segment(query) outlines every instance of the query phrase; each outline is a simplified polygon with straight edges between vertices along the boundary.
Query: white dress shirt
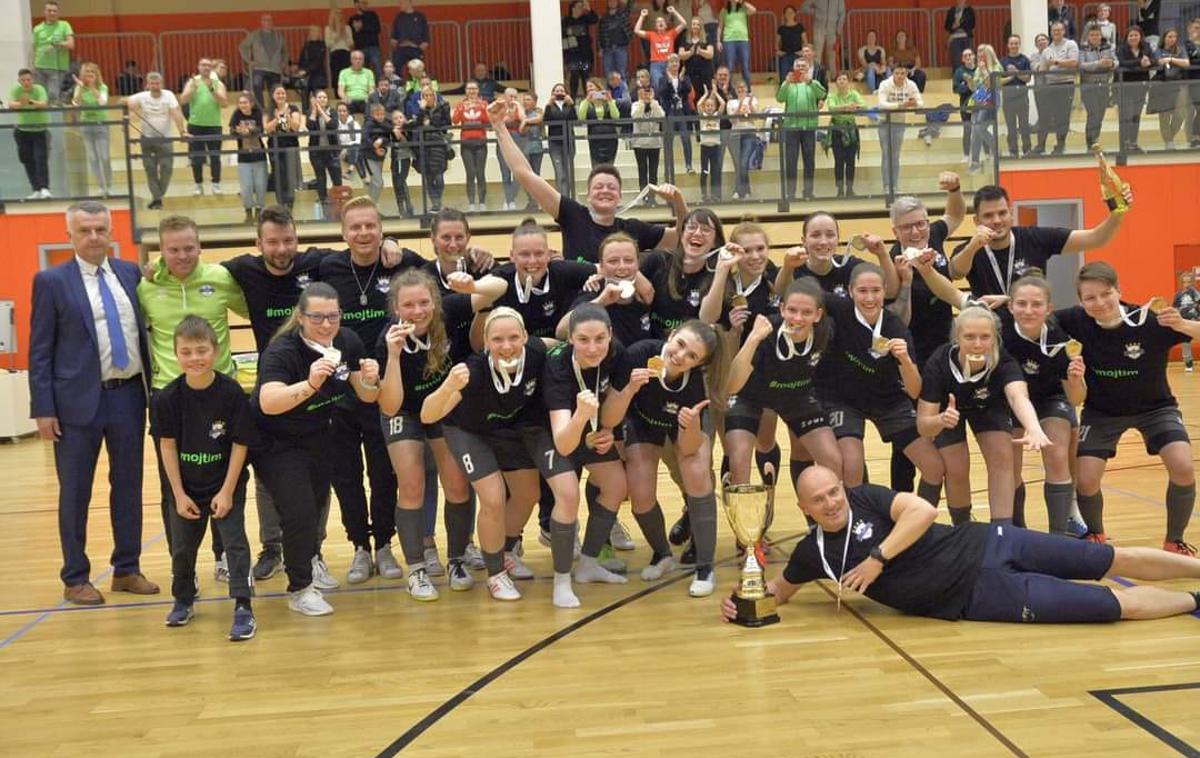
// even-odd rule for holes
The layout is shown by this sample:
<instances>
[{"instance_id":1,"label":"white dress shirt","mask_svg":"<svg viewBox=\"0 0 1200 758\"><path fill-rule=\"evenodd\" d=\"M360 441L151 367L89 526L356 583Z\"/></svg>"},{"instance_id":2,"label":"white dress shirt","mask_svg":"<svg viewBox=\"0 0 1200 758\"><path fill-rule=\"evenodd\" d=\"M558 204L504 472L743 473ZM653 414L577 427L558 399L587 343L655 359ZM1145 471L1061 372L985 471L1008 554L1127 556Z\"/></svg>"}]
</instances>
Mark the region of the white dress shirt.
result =
<instances>
[{"instance_id":1,"label":"white dress shirt","mask_svg":"<svg viewBox=\"0 0 1200 758\"><path fill-rule=\"evenodd\" d=\"M113 270L107 257L98 267L76 256L93 315L101 368L101 381L131 378L141 373L141 359L135 310L121 282ZM112 349L106 317L101 297L97 272L99 268L103 268L106 281L116 303L122 331L125 337L129 362L125 369L117 369L112 362Z\"/></svg>"}]
</instances>

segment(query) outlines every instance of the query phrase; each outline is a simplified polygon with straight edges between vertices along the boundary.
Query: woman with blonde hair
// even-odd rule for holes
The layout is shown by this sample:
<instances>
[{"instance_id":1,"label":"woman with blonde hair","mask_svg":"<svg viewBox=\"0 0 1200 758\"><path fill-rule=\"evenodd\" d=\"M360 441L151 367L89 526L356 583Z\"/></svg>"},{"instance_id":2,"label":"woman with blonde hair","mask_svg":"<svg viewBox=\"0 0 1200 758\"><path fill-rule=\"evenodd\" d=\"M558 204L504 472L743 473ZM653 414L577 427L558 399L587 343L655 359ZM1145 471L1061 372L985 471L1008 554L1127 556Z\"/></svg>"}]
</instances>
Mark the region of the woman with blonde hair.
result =
<instances>
[{"instance_id":1,"label":"woman with blonde hair","mask_svg":"<svg viewBox=\"0 0 1200 758\"><path fill-rule=\"evenodd\" d=\"M80 130L90 171L97 181L102 195L106 197L110 194L112 182L112 172L109 143L109 128L107 124L107 112L104 108L108 102L109 92L98 65L93 62L84 62L81 67L79 76L75 77L75 86L72 97L72 105L84 109L79 116Z\"/></svg>"},{"instance_id":2,"label":"woman with blonde hair","mask_svg":"<svg viewBox=\"0 0 1200 758\"><path fill-rule=\"evenodd\" d=\"M971 124L969 173L975 173L981 170L980 157L981 150L989 152L996 119L998 78L1004 71L992 46L987 44L980 44L977 50L977 63L973 78L974 91L971 96Z\"/></svg>"}]
</instances>

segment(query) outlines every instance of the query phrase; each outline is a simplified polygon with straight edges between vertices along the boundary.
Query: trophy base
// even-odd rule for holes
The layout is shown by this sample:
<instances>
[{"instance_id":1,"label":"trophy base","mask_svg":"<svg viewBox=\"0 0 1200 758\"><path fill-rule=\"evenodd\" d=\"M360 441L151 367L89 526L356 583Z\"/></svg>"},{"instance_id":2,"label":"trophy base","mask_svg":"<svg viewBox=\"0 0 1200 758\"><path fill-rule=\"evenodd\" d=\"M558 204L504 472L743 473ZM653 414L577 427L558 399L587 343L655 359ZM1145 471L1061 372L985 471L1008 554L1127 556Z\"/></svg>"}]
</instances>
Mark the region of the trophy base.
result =
<instances>
[{"instance_id":1,"label":"trophy base","mask_svg":"<svg viewBox=\"0 0 1200 758\"><path fill-rule=\"evenodd\" d=\"M776 612L776 602L774 596L769 594L763 598L754 600L741 598L734 594L733 598L736 614L731 623L750 628L755 628L769 625L779 622L780 618Z\"/></svg>"}]
</instances>

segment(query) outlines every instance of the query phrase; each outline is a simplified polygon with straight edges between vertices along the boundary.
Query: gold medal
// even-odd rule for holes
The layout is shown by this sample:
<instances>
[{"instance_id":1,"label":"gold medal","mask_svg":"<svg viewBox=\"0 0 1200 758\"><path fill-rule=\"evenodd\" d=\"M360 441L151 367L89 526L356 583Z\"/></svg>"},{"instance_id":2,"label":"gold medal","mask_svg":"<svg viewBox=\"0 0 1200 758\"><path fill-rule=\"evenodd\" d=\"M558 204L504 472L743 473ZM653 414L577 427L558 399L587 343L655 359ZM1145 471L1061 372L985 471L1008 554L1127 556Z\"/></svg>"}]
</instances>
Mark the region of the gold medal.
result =
<instances>
[{"instance_id":1,"label":"gold medal","mask_svg":"<svg viewBox=\"0 0 1200 758\"><path fill-rule=\"evenodd\" d=\"M1156 296L1149 301L1147 307L1149 311L1157 315L1166 309L1170 307L1170 303L1164 297Z\"/></svg>"},{"instance_id":2,"label":"gold medal","mask_svg":"<svg viewBox=\"0 0 1200 758\"><path fill-rule=\"evenodd\" d=\"M590 450L594 450L597 446L597 440L600 434L598 431L593 431L584 436L584 445Z\"/></svg>"},{"instance_id":3,"label":"gold medal","mask_svg":"<svg viewBox=\"0 0 1200 758\"><path fill-rule=\"evenodd\" d=\"M1073 339L1069 339L1065 345L1065 352L1068 357L1073 359L1082 355L1083 349L1082 343Z\"/></svg>"},{"instance_id":4,"label":"gold medal","mask_svg":"<svg viewBox=\"0 0 1200 758\"><path fill-rule=\"evenodd\" d=\"M651 374L657 378L662 378L665 374L665 361L659 356L652 356L647 361L646 368Z\"/></svg>"},{"instance_id":5,"label":"gold medal","mask_svg":"<svg viewBox=\"0 0 1200 758\"><path fill-rule=\"evenodd\" d=\"M882 354L889 353L890 339L882 336L875 338L872 343L872 349L876 352Z\"/></svg>"},{"instance_id":6,"label":"gold medal","mask_svg":"<svg viewBox=\"0 0 1200 758\"><path fill-rule=\"evenodd\" d=\"M863 234L856 234L851 237L849 241L849 246L854 249L861 251L866 250L867 246L867 242Z\"/></svg>"},{"instance_id":7,"label":"gold medal","mask_svg":"<svg viewBox=\"0 0 1200 758\"><path fill-rule=\"evenodd\" d=\"M748 307L748 299L743 295L736 295L730 299L731 308L744 308Z\"/></svg>"}]
</instances>

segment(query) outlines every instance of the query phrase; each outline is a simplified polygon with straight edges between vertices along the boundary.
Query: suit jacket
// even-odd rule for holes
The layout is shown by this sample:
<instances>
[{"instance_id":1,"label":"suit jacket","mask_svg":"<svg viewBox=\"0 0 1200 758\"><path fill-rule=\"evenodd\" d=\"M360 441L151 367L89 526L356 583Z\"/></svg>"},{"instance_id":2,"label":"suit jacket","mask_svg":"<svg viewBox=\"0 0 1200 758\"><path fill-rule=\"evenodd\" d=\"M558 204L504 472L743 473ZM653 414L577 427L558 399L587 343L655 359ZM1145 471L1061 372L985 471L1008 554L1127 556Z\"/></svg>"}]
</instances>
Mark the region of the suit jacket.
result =
<instances>
[{"instance_id":1,"label":"suit jacket","mask_svg":"<svg viewBox=\"0 0 1200 758\"><path fill-rule=\"evenodd\" d=\"M38 273L34 278L29 358L30 366L31 417L57 417L62 423L80 426L88 424L95 418L101 398L101 371L94 317L77 260L73 257L69 262ZM145 362L149 352L145 337L145 326L136 291L142 273L135 264L110 257L109 263L132 305L137 321L143 383L147 374Z\"/></svg>"}]
</instances>

